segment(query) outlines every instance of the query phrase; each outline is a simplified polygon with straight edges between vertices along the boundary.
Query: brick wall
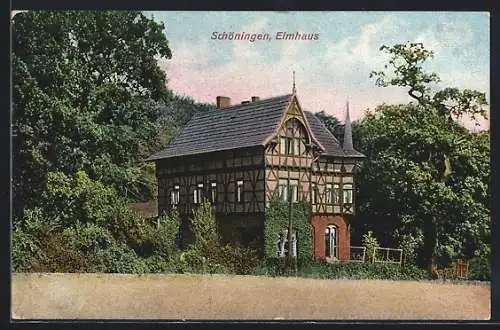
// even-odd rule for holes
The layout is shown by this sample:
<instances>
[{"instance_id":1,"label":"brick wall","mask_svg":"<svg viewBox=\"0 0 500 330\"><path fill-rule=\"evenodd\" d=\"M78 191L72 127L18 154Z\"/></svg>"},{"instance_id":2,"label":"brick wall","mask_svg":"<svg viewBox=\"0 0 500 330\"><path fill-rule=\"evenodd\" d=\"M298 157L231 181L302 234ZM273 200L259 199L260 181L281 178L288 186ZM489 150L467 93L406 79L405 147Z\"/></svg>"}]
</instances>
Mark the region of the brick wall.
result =
<instances>
[{"instance_id":1,"label":"brick wall","mask_svg":"<svg viewBox=\"0 0 500 330\"><path fill-rule=\"evenodd\" d=\"M313 239L314 253L314 257L317 259L325 259L325 230L328 225L335 225L337 228L337 234L338 254L340 261L349 260L350 256L350 235L348 225L346 219L338 215L316 215L311 218L311 223L313 227L314 235Z\"/></svg>"}]
</instances>

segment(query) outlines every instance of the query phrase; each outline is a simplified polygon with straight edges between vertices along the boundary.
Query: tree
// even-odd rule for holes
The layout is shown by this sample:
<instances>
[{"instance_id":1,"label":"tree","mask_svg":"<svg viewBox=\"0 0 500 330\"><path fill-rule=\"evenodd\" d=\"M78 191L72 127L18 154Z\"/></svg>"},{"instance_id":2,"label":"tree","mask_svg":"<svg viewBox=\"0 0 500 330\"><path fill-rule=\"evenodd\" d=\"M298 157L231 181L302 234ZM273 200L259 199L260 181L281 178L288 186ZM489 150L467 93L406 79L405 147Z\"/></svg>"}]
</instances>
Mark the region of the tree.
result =
<instances>
[{"instance_id":1,"label":"tree","mask_svg":"<svg viewBox=\"0 0 500 330\"><path fill-rule=\"evenodd\" d=\"M165 102L172 97L166 86L166 74L158 67L157 60L161 57L170 58L172 54L163 31L165 27L135 11L74 11L44 12L30 11L18 14L13 18L12 33L14 163L14 186L15 214L20 215L22 209L35 204L42 191L46 174L52 171L61 171L68 174L83 170L93 178L116 187L127 186L129 179L127 169L149 154L148 145L158 137L159 102Z\"/></svg>"},{"instance_id":2,"label":"tree","mask_svg":"<svg viewBox=\"0 0 500 330\"><path fill-rule=\"evenodd\" d=\"M433 55L420 44L407 44L380 48L392 55L389 63L394 70L394 76L390 78L383 72L372 72L371 76L377 76L377 85L382 86L394 85L408 87L408 93L418 102L405 105L382 105L362 120L354 130L361 150L368 156L360 175L358 226L365 218L378 225L369 228L376 228L386 241L400 241L409 235L420 245L420 261L428 267L435 263L438 257L448 258L473 255L476 251L487 253L490 240L489 136L471 133L452 119L461 115L484 115L485 93L447 88L433 94L428 83L440 81L436 73L425 73L420 64ZM445 103L445 99L458 101L454 104ZM388 237L387 232L395 233L394 237Z\"/></svg>"},{"instance_id":3,"label":"tree","mask_svg":"<svg viewBox=\"0 0 500 330\"><path fill-rule=\"evenodd\" d=\"M383 71L372 71L369 77L376 77L376 85L382 87L393 86L408 87L408 94L417 101L420 105L427 106L431 106L437 109L441 115L449 117L451 119L460 117L464 115L468 115L475 119L478 117L486 117L486 110L482 107L487 104L485 93L479 91L468 89L460 90L457 88L448 87L432 93L431 84L440 82L440 79L436 73L429 73L424 71L422 65L425 61L434 57L434 52L430 50L425 49L422 43L408 43L404 44L397 44L391 47L383 45L379 48L390 55L389 63L383 67L392 71L392 76Z\"/></svg>"}]
</instances>

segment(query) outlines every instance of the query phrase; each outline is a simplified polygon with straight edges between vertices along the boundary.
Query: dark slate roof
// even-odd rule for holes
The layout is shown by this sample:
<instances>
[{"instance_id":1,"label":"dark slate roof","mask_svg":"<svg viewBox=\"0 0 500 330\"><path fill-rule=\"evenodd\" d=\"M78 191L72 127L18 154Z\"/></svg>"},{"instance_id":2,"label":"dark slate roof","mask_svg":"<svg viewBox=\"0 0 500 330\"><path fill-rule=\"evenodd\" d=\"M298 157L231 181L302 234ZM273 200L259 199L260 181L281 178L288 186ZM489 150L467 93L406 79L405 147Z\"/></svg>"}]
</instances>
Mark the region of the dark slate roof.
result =
<instances>
[{"instance_id":1,"label":"dark slate roof","mask_svg":"<svg viewBox=\"0 0 500 330\"><path fill-rule=\"evenodd\" d=\"M313 113L308 111L304 111L306 118L309 123L310 127L314 134L317 140L324 146L325 150L324 155L340 157L346 157L344 156L355 157L365 157L363 154L353 149L351 150L343 150L339 141Z\"/></svg>"},{"instance_id":2,"label":"dark slate roof","mask_svg":"<svg viewBox=\"0 0 500 330\"><path fill-rule=\"evenodd\" d=\"M196 114L187 124L179 135L171 141L167 148L147 159L153 160L178 156L188 155L261 145L265 139L277 130L285 109L291 98L291 94L244 104L240 104L222 109L218 109Z\"/></svg>"},{"instance_id":3,"label":"dark slate roof","mask_svg":"<svg viewBox=\"0 0 500 330\"><path fill-rule=\"evenodd\" d=\"M196 154L262 145L278 130L281 119L288 104L292 99L292 94L265 99L259 101L236 105L222 109L216 109L196 114L186 125L180 134L164 149L147 159L151 161L166 158ZM307 122L312 132L313 138L325 149L324 154L332 156L342 157L346 156L338 141L323 124L323 123L310 112L304 111ZM354 151L359 156L364 157L361 153Z\"/></svg>"},{"instance_id":4,"label":"dark slate roof","mask_svg":"<svg viewBox=\"0 0 500 330\"><path fill-rule=\"evenodd\" d=\"M334 156L343 157L344 153L341 147L340 143L334 136L325 126L313 113L308 111L304 111L307 120L311 129L314 133L318 141L324 146L325 150L324 154Z\"/></svg>"}]
</instances>

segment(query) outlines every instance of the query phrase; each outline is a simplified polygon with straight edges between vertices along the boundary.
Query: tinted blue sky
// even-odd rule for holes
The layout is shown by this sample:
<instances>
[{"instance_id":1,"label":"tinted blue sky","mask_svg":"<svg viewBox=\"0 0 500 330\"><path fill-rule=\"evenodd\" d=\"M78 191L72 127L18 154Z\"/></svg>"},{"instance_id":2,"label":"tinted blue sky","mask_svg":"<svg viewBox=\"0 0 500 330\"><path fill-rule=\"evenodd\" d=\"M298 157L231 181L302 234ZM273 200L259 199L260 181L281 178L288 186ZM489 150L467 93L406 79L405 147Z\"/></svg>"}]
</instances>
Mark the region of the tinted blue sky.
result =
<instances>
[{"instance_id":1,"label":"tinted blue sky","mask_svg":"<svg viewBox=\"0 0 500 330\"><path fill-rule=\"evenodd\" d=\"M350 101L353 117L359 118L366 107L371 109L383 102L390 103L407 102L408 98L404 90L397 88L377 88L369 77L370 70L381 70L388 58L378 50L382 44L391 45L408 41L422 42L426 48L434 50L436 57L425 65L427 69L437 72L443 81L440 87L449 86L478 89L486 92L489 99L489 14L481 12L197 12L171 12L144 12L165 24L165 31L173 52L173 59L160 62L167 72L170 87L177 93L187 95L198 101L213 102L217 95L229 95L236 104L253 95L264 97L284 94L290 92L292 71L296 71L297 92L303 107L312 111L324 110L343 119L346 98ZM252 42L247 41L211 40L212 32L228 32L269 33L273 38L279 31L320 34L318 40L263 40Z\"/></svg>"}]
</instances>

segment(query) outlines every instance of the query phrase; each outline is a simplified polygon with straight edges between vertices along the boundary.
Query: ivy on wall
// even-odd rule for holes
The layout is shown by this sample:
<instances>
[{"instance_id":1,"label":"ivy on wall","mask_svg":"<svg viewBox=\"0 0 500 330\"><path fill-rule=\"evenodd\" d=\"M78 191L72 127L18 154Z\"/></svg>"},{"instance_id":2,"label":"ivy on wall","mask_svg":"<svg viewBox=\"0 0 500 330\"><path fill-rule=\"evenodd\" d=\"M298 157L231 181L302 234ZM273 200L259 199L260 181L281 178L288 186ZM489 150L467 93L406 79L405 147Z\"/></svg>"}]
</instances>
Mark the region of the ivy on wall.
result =
<instances>
[{"instance_id":1,"label":"ivy on wall","mask_svg":"<svg viewBox=\"0 0 500 330\"><path fill-rule=\"evenodd\" d=\"M284 232L288 229L289 209L289 203L278 200L272 200L266 212L264 227L264 252L266 258L273 258L277 256L277 245L280 233ZM292 203L292 228L297 231L297 255L299 259L312 259L312 227L310 223L310 213L309 204L305 202Z\"/></svg>"}]
</instances>

